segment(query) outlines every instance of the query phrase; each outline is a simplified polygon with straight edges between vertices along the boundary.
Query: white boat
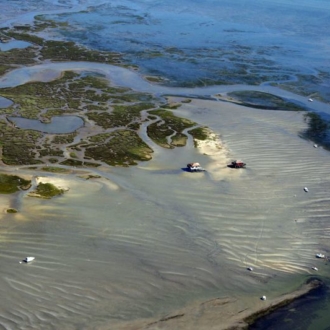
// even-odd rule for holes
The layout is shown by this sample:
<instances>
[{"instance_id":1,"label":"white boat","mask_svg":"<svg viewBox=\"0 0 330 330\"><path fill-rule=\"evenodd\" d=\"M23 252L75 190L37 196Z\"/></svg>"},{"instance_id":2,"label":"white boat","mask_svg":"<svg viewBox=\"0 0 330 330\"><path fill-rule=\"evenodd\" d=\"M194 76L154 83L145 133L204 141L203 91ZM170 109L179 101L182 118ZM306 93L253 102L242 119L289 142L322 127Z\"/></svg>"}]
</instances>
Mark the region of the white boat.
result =
<instances>
[{"instance_id":1,"label":"white boat","mask_svg":"<svg viewBox=\"0 0 330 330\"><path fill-rule=\"evenodd\" d=\"M317 253L316 256L318 258L325 258L325 255L321 253Z\"/></svg>"},{"instance_id":2,"label":"white boat","mask_svg":"<svg viewBox=\"0 0 330 330\"><path fill-rule=\"evenodd\" d=\"M31 262L36 259L35 258L35 257L26 257L23 261L27 263Z\"/></svg>"},{"instance_id":3,"label":"white boat","mask_svg":"<svg viewBox=\"0 0 330 330\"><path fill-rule=\"evenodd\" d=\"M247 270L252 271L253 271L253 267L248 267Z\"/></svg>"},{"instance_id":4,"label":"white boat","mask_svg":"<svg viewBox=\"0 0 330 330\"><path fill-rule=\"evenodd\" d=\"M304 191L307 192L310 190L306 187L304 187Z\"/></svg>"},{"instance_id":5,"label":"white boat","mask_svg":"<svg viewBox=\"0 0 330 330\"><path fill-rule=\"evenodd\" d=\"M205 171L205 169L203 169L199 163L195 162L193 163L191 163L187 164L187 167L190 172L196 172Z\"/></svg>"},{"instance_id":6,"label":"white boat","mask_svg":"<svg viewBox=\"0 0 330 330\"><path fill-rule=\"evenodd\" d=\"M318 271L318 268L316 267L312 267L312 270L317 271Z\"/></svg>"},{"instance_id":7,"label":"white boat","mask_svg":"<svg viewBox=\"0 0 330 330\"><path fill-rule=\"evenodd\" d=\"M313 102L313 99L311 98L308 99L309 102Z\"/></svg>"},{"instance_id":8,"label":"white boat","mask_svg":"<svg viewBox=\"0 0 330 330\"><path fill-rule=\"evenodd\" d=\"M261 299L262 300L266 300L267 299L266 296L262 296Z\"/></svg>"}]
</instances>

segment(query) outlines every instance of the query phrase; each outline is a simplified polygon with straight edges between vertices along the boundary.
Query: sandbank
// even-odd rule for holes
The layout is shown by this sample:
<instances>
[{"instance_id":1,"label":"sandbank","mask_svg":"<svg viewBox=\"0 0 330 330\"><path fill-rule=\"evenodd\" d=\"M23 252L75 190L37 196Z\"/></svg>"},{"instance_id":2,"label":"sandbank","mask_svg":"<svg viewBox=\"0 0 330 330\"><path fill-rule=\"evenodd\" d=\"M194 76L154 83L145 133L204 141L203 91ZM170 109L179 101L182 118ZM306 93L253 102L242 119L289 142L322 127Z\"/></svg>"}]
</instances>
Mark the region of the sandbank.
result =
<instances>
[{"instance_id":1,"label":"sandbank","mask_svg":"<svg viewBox=\"0 0 330 330\"><path fill-rule=\"evenodd\" d=\"M273 299L269 299L264 301L259 298L257 303L252 304L247 302L244 309L235 297L230 297L216 298L201 302L197 302L179 310L174 313L167 315L160 319L151 321L137 322L133 325L129 324L115 328L120 330L124 329L129 330L137 329L142 330L170 329L213 330L234 330L245 329L259 318L268 314L281 307L288 305L295 300L302 297L316 289L320 288L324 283L318 279L311 278L294 292L287 293ZM256 299L251 297L251 300Z\"/></svg>"}]
</instances>

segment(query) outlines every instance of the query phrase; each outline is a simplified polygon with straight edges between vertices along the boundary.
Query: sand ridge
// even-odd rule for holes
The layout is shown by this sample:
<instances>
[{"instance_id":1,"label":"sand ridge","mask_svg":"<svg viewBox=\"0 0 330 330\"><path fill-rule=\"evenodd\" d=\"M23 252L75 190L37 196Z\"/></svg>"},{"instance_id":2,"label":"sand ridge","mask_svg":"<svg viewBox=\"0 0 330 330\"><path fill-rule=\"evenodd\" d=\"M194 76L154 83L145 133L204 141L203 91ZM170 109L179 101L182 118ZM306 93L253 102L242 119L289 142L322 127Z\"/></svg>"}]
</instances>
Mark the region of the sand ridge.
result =
<instances>
[{"instance_id":1,"label":"sand ridge","mask_svg":"<svg viewBox=\"0 0 330 330\"><path fill-rule=\"evenodd\" d=\"M208 137L206 140L202 140L194 139L196 146L200 153L209 157L209 162L205 168L211 176L213 180L217 181L229 178L235 177L241 173L241 170L234 170L226 166L231 163L230 152L220 138L220 135L208 130Z\"/></svg>"}]
</instances>

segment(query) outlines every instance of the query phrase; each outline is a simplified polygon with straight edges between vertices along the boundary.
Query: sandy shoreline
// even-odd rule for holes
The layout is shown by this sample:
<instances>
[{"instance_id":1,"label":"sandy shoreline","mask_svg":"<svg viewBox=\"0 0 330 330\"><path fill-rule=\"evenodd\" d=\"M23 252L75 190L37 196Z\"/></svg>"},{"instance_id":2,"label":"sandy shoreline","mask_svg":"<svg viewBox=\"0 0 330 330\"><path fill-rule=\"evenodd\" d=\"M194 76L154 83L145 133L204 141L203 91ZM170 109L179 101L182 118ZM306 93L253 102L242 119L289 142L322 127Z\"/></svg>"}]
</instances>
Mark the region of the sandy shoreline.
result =
<instances>
[{"instance_id":1,"label":"sandy shoreline","mask_svg":"<svg viewBox=\"0 0 330 330\"><path fill-rule=\"evenodd\" d=\"M259 303L252 304L247 302L246 307L242 307L235 297L230 297L216 298L205 301L193 303L186 307L178 310L159 319L144 320L118 325L113 324L111 328L121 330L153 330L162 329L166 330L177 329L206 330L235 330L246 329L258 319L271 313L280 308L288 305L292 302L306 295L323 286L323 282L315 278L311 278L294 291L269 300L263 301L260 299ZM100 327L101 330L109 329L109 326Z\"/></svg>"}]
</instances>

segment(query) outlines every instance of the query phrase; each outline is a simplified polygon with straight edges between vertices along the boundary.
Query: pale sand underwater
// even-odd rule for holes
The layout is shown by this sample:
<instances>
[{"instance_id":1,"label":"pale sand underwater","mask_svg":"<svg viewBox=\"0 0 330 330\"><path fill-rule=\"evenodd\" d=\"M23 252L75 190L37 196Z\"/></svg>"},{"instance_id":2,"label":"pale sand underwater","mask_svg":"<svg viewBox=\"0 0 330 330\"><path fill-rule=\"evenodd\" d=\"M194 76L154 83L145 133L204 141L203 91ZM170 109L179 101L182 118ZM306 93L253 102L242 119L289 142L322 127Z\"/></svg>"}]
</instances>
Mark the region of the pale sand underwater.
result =
<instances>
[{"instance_id":1,"label":"pale sand underwater","mask_svg":"<svg viewBox=\"0 0 330 330\"><path fill-rule=\"evenodd\" d=\"M282 294L295 290L314 272L310 267L317 266L319 275L327 275L329 266L314 257L316 253L329 251L329 205L330 168L321 164L329 164L329 153L298 137L299 132L306 128L302 113L256 110L217 101L194 100L183 105L174 112L211 128L215 134L214 143L208 142L195 150L191 138L187 147L167 151L155 146L154 160L129 168L97 169L93 174L101 174L103 178L86 180L80 177L81 173L54 175L22 169L14 173L38 176L38 181L53 182L69 189L63 196L50 200L27 197L25 191L14 197L1 196L2 208L17 207L19 214L3 214L0 226L0 247L2 263L2 275L0 279L1 303L0 324L3 329L166 329L220 329L228 327L240 312L258 309L273 301ZM180 169L193 160L200 162L208 171L201 173L190 173ZM227 168L227 163L238 158L247 162L247 168L238 170ZM18 264L27 255L34 255L36 259L32 264ZM268 296L266 302L259 299L264 295ZM303 187L309 187L309 193L304 192ZM246 271L249 266L254 268L253 272Z\"/></svg>"}]
</instances>

